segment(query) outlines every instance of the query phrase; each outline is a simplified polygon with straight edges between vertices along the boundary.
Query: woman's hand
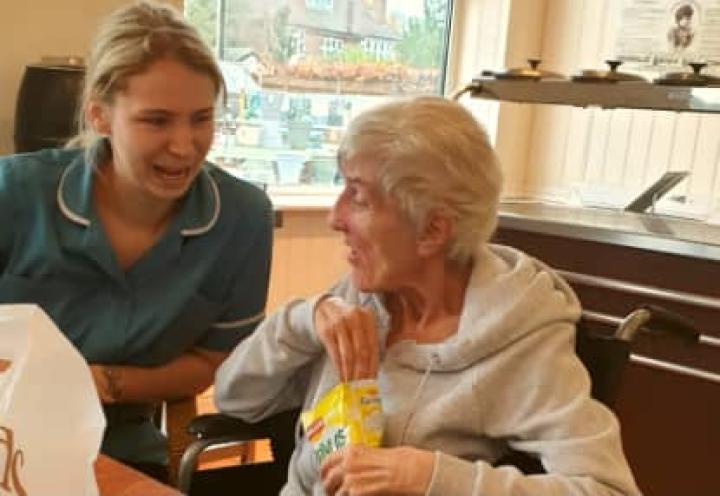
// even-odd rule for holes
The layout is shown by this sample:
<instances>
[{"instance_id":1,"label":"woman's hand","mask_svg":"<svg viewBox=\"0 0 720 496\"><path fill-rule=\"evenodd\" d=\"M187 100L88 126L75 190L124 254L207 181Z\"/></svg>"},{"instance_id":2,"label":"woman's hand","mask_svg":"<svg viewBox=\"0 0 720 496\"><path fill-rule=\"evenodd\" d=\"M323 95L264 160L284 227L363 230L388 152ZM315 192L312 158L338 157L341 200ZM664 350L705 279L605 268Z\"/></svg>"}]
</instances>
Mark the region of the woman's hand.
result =
<instances>
[{"instance_id":1,"label":"woman's hand","mask_svg":"<svg viewBox=\"0 0 720 496\"><path fill-rule=\"evenodd\" d=\"M404 446L395 448L373 448L362 446L349 446L327 456L322 465L320 473L327 496L401 495L424 495L430 483L434 462L434 456L432 452Z\"/></svg>"},{"instance_id":2,"label":"woman's hand","mask_svg":"<svg viewBox=\"0 0 720 496\"><path fill-rule=\"evenodd\" d=\"M320 300L315 309L314 316L315 329L319 339L324 346L342 381L377 378L379 356L379 344L374 315L370 310L356 306L347 305L340 297L328 297Z\"/></svg>"},{"instance_id":3,"label":"woman's hand","mask_svg":"<svg viewBox=\"0 0 720 496\"><path fill-rule=\"evenodd\" d=\"M124 365L112 365L90 364L90 371L101 401L105 404L120 403L143 403L182 399L199 394L212 384L215 371L228 353L194 348L162 365L147 367Z\"/></svg>"},{"instance_id":4,"label":"woman's hand","mask_svg":"<svg viewBox=\"0 0 720 496\"><path fill-rule=\"evenodd\" d=\"M105 369L104 365L92 364L89 367L100 400L102 404L111 404L116 402L118 398L116 398L117 394L116 387L118 386L111 383L112 377Z\"/></svg>"}]
</instances>

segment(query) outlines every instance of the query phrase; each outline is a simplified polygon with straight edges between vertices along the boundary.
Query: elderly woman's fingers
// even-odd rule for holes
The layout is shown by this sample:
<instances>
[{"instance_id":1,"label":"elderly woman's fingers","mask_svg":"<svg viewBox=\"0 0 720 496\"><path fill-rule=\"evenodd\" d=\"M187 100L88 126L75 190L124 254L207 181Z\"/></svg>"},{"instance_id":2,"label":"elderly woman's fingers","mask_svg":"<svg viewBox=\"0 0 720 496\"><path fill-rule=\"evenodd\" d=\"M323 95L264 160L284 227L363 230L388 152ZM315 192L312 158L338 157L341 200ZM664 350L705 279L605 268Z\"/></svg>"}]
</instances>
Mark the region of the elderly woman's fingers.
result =
<instances>
[{"instance_id":1,"label":"elderly woman's fingers","mask_svg":"<svg viewBox=\"0 0 720 496\"><path fill-rule=\"evenodd\" d=\"M324 343L326 339L332 331L334 325L341 316L343 310L346 305L340 297L328 296L319 300L315 307L313 317L316 332L320 340Z\"/></svg>"},{"instance_id":2,"label":"elderly woman's fingers","mask_svg":"<svg viewBox=\"0 0 720 496\"><path fill-rule=\"evenodd\" d=\"M318 302L314 314L314 319L315 327L318 338L323 345L330 359L339 375L344 381L348 374L344 367L343 349L347 353L347 346L341 343L345 331L337 328L343 326L343 312L346 305L340 298L334 297L326 297Z\"/></svg>"},{"instance_id":3,"label":"elderly woman's fingers","mask_svg":"<svg viewBox=\"0 0 720 496\"><path fill-rule=\"evenodd\" d=\"M375 318L370 310L362 308L357 312L358 327L362 332L357 332L357 337L353 343L357 354L357 359L355 363L355 379L372 379L377 377L377 367L378 341L377 332L375 328Z\"/></svg>"},{"instance_id":4,"label":"elderly woman's fingers","mask_svg":"<svg viewBox=\"0 0 720 496\"><path fill-rule=\"evenodd\" d=\"M380 343L375 316L372 312L368 311L366 314L367 323L370 330L370 352L369 378L376 378L378 374L380 355Z\"/></svg>"},{"instance_id":5,"label":"elderly woman's fingers","mask_svg":"<svg viewBox=\"0 0 720 496\"><path fill-rule=\"evenodd\" d=\"M354 380L370 378L376 377L376 370L373 369L373 364L376 360L378 341L374 318L372 312L367 309L359 307L353 307L344 315L345 327L344 334L348 339L348 343L352 351L352 355L346 363L349 368L349 379Z\"/></svg>"},{"instance_id":6,"label":"elderly woman's fingers","mask_svg":"<svg viewBox=\"0 0 720 496\"><path fill-rule=\"evenodd\" d=\"M326 350L341 380L344 381L350 380L352 369L352 358L353 352L352 345L349 341L349 332L346 327L346 323L342 320L338 320L333 326L332 331L328 333L324 340Z\"/></svg>"},{"instance_id":7,"label":"elderly woman's fingers","mask_svg":"<svg viewBox=\"0 0 720 496\"><path fill-rule=\"evenodd\" d=\"M314 317L316 331L340 377L344 381L367 378L374 378L377 374L379 347L374 315L370 310L348 304L338 297L328 297L321 300L316 307Z\"/></svg>"},{"instance_id":8,"label":"elderly woman's fingers","mask_svg":"<svg viewBox=\"0 0 720 496\"><path fill-rule=\"evenodd\" d=\"M367 355L367 330L365 327L364 310L360 308L348 315L351 329L350 336L353 352L352 369L351 380L363 379L367 373L366 357Z\"/></svg>"},{"instance_id":9,"label":"elderly woman's fingers","mask_svg":"<svg viewBox=\"0 0 720 496\"><path fill-rule=\"evenodd\" d=\"M326 495L333 496L337 494L342 486L344 477L344 471L342 466L343 462L343 451L337 451L328 455L323 462L320 468L320 475Z\"/></svg>"},{"instance_id":10,"label":"elderly woman's fingers","mask_svg":"<svg viewBox=\"0 0 720 496\"><path fill-rule=\"evenodd\" d=\"M337 352L338 358L335 364L342 381L348 381L353 379L354 363L355 359L355 352L353 342L353 331L352 324L343 319L337 324L337 331L334 335L336 342Z\"/></svg>"},{"instance_id":11,"label":"elderly woman's fingers","mask_svg":"<svg viewBox=\"0 0 720 496\"><path fill-rule=\"evenodd\" d=\"M327 494L336 495L345 490L354 495L401 494L425 494L429 485L433 469L435 455L431 452L405 446L393 448L377 448L355 445L351 445L328 455L321 466L320 473Z\"/></svg>"}]
</instances>

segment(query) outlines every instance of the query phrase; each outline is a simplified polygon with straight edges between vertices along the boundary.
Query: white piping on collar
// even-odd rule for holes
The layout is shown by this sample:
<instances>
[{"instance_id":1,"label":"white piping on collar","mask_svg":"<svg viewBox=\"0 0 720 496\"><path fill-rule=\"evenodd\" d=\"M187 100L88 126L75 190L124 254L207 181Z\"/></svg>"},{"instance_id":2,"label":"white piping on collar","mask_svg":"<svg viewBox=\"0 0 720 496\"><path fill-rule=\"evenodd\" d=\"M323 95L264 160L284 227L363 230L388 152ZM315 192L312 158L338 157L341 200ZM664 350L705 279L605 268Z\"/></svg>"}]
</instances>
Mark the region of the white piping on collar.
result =
<instances>
[{"instance_id":1,"label":"white piping on collar","mask_svg":"<svg viewBox=\"0 0 720 496\"><path fill-rule=\"evenodd\" d=\"M70 209L65 202L62 194L64 183L67 175L71 169L71 167L67 167L63 172L57 190L57 199L60 210L69 220L86 227L90 226L91 222L90 220L79 215L70 210Z\"/></svg>"},{"instance_id":2,"label":"white piping on collar","mask_svg":"<svg viewBox=\"0 0 720 496\"><path fill-rule=\"evenodd\" d=\"M181 234L185 236L195 236L204 234L210 230L216 223L220 213L221 207L221 200L218 186L215 181L205 169L200 172L205 174L209 180L215 199L215 206L213 215L208 223L203 226L195 228L190 228L181 230Z\"/></svg>"}]
</instances>

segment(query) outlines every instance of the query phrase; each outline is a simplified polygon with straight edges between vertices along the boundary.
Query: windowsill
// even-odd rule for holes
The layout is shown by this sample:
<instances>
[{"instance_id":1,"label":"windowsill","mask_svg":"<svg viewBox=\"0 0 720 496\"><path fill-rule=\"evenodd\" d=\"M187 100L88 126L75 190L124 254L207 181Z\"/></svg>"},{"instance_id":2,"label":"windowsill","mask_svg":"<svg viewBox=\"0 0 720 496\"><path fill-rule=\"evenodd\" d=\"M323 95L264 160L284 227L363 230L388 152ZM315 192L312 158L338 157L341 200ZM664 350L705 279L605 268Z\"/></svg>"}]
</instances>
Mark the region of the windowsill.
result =
<instances>
[{"instance_id":1,"label":"windowsill","mask_svg":"<svg viewBox=\"0 0 720 496\"><path fill-rule=\"evenodd\" d=\"M334 203L337 197L342 190L342 186L329 184L267 184L266 190L276 210L304 210L329 209ZM221 167L221 169L230 174L241 179L246 180L237 170L230 167Z\"/></svg>"},{"instance_id":2,"label":"windowsill","mask_svg":"<svg viewBox=\"0 0 720 496\"><path fill-rule=\"evenodd\" d=\"M332 207L336 200L342 188L341 186L299 185L270 185L267 190L275 209L284 211L293 210L326 210Z\"/></svg>"}]
</instances>

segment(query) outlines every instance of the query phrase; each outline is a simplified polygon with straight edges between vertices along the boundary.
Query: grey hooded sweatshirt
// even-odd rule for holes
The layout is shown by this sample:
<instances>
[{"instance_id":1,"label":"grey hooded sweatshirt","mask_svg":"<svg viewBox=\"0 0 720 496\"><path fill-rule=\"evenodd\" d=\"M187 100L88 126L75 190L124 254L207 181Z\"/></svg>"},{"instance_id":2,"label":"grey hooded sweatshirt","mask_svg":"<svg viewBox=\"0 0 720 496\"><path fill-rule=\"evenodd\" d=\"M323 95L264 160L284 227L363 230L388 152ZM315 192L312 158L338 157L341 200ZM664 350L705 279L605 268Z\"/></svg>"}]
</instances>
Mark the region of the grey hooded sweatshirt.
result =
<instances>
[{"instance_id":1,"label":"grey hooded sweatshirt","mask_svg":"<svg viewBox=\"0 0 720 496\"><path fill-rule=\"evenodd\" d=\"M433 496L614 496L639 494L622 450L618 423L612 412L590 397L589 376L574 352L575 324L580 314L580 305L571 288L548 267L513 248L485 244L477 250L456 334L435 345L403 341L381 350L381 365L378 378L385 417L384 446L410 445L436 453L431 482L426 494ZM290 302L267 319L249 338L241 343L217 371L214 399L221 412L253 422L294 407L311 408L339 379L313 329L312 314L317 298ZM283 495L324 495L317 466L307 439L301 437L296 447ZM351 303L374 309L381 343L386 341L390 321L381 295L358 292L346 277L331 292ZM537 454L549 474L526 476L514 468L491 466L509 448Z\"/></svg>"}]
</instances>

